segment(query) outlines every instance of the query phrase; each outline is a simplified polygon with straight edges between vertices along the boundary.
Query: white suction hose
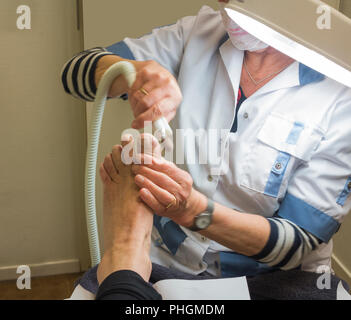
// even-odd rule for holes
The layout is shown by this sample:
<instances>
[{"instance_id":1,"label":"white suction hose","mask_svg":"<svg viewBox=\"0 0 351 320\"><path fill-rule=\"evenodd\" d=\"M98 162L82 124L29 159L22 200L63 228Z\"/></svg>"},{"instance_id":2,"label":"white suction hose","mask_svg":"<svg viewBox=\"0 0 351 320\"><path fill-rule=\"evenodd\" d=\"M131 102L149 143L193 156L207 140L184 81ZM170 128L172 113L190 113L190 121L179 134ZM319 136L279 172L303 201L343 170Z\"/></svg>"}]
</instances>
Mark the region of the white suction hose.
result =
<instances>
[{"instance_id":1,"label":"white suction hose","mask_svg":"<svg viewBox=\"0 0 351 320\"><path fill-rule=\"evenodd\" d=\"M90 251L92 266L94 266L100 263L100 249L96 213L96 171L98 150L103 116L108 94L112 84L118 76L123 75L127 81L130 88L132 86L136 78L136 72L134 66L128 62L119 62L108 69L103 76L101 80L98 88L93 110L88 141L88 145L86 161L85 186L85 193L86 215ZM159 131L162 139L172 135L172 131L167 122L163 117L153 123L154 129Z\"/></svg>"}]
</instances>

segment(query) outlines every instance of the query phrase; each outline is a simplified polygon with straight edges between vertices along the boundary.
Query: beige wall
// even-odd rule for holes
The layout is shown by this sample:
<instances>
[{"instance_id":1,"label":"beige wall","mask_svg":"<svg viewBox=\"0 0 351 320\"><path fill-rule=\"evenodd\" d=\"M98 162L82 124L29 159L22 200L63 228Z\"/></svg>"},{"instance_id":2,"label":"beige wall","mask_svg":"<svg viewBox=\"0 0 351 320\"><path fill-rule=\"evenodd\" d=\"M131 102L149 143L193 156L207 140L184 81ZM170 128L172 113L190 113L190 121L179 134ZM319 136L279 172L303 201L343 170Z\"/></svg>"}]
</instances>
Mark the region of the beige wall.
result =
<instances>
[{"instance_id":1,"label":"beige wall","mask_svg":"<svg viewBox=\"0 0 351 320\"><path fill-rule=\"evenodd\" d=\"M337 9L338 9L346 15L350 17L351 17L351 1L349 0L321 0L324 2L332 6Z\"/></svg>"},{"instance_id":2,"label":"beige wall","mask_svg":"<svg viewBox=\"0 0 351 320\"><path fill-rule=\"evenodd\" d=\"M84 46L88 48L101 45L106 46L114 43L126 37L138 37L147 33L153 28L174 23L180 18L189 15L196 15L203 5L208 5L217 8L217 0L159 0L137 1L99 0L101 1L87 0L83 0L84 22Z\"/></svg>"},{"instance_id":3,"label":"beige wall","mask_svg":"<svg viewBox=\"0 0 351 320\"><path fill-rule=\"evenodd\" d=\"M321 0L324 2L331 6L332 6L337 9L339 9L340 4L340 0Z\"/></svg>"},{"instance_id":4,"label":"beige wall","mask_svg":"<svg viewBox=\"0 0 351 320\"><path fill-rule=\"evenodd\" d=\"M341 1L340 6L341 11L346 15L349 17L351 17L351 1L349 0L339 0Z\"/></svg>"},{"instance_id":5,"label":"beige wall","mask_svg":"<svg viewBox=\"0 0 351 320\"><path fill-rule=\"evenodd\" d=\"M74 100L63 92L59 76L64 62L82 49L82 33L77 31L75 1L69 0L28 0L24 1L10 0L0 0L0 48L1 52L0 67L0 104L1 108L0 125L0 143L1 147L0 168L0 279L16 276L14 267L23 264L33 265L34 274L58 273L79 271L81 262L85 266L88 259L84 221L83 183L86 134L85 104ZM16 7L22 4L30 6L32 14L32 29L20 31L16 26Z\"/></svg>"},{"instance_id":6,"label":"beige wall","mask_svg":"<svg viewBox=\"0 0 351 320\"><path fill-rule=\"evenodd\" d=\"M345 219L345 220L339 232L335 235L334 240L334 260L333 267L337 273L339 275L350 283L351 283L351 251L350 247L351 241L351 214Z\"/></svg>"}]
</instances>

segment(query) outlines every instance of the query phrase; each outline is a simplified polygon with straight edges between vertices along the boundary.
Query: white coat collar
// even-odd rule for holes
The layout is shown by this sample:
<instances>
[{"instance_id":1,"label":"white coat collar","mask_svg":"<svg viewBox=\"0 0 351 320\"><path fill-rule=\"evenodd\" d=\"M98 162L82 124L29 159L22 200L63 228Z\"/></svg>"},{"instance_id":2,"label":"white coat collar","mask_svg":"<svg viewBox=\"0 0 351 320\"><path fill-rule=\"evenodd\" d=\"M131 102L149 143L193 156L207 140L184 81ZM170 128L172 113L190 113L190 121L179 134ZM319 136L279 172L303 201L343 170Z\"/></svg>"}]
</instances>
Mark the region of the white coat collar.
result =
<instances>
[{"instance_id":1,"label":"white coat collar","mask_svg":"<svg viewBox=\"0 0 351 320\"><path fill-rule=\"evenodd\" d=\"M244 52L236 49L233 45L230 39L229 39L221 45L219 49L224 65L226 69L232 85L233 89L235 93L235 97L237 97L239 89L241 77L243 61L244 57Z\"/></svg>"},{"instance_id":2,"label":"white coat collar","mask_svg":"<svg viewBox=\"0 0 351 320\"><path fill-rule=\"evenodd\" d=\"M260 95L286 88L291 88L297 86L303 86L314 82L318 82L324 80L325 76L310 68L298 62L294 62L285 70L278 75L264 86L254 93L253 96ZM232 44L230 38L220 46L219 50L224 64L229 76L236 97L237 96L240 83L244 56L244 52L236 49Z\"/></svg>"}]
</instances>

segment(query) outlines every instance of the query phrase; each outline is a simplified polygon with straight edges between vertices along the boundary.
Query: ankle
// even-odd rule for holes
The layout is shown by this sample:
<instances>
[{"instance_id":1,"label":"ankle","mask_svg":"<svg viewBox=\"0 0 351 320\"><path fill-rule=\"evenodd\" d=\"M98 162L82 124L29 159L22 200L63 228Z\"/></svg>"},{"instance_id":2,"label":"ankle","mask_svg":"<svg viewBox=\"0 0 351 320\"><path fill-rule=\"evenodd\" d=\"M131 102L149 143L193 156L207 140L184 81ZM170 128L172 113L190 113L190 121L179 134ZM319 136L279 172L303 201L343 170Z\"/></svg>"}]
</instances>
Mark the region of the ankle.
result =
<instances>
[{"instance_id":1,"label":"ankle","mask_svg":"<svg viewBox=\"0 0 351 320\"><path fill-rule=\"evenodd\" d=\"M146 281L148 281L150 277L152 267L151 260L149 254L149 247L140 246L142 247L134 248L125 247L117 249L116 248L106 251L98 268L98 281L100 285L110 274L119 271L124 270L128 270L133 271L137 273Z\"/></svg>"}]
</instances>

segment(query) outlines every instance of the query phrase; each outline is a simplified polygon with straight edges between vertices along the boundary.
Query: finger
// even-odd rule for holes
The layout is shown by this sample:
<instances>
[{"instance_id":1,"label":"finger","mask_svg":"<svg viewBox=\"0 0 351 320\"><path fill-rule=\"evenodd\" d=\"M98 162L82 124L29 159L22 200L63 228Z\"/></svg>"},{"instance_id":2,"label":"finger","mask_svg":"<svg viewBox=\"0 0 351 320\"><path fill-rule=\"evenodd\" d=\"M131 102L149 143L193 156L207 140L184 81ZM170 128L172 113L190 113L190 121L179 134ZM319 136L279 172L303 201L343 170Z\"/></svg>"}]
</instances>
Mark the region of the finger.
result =
<instances>
[{"instance_id":1,"label":"finger","mask_svg":"<svg viewBox=\"0 0 351 320\"><path fill-rule=\"evenodd\" d=\"M146 178L152 182L159 187L167 191L171 194L175 196L179 201L184 201L182 194L181 186L168 176L163 173L158 172L151 169L147 167L138 165L133 165L132 168L132 172L136 175L140 175Z\"/></svg>"},{"instance_id":2,"label":"finger","mask_svg":"<svg viewBox=\"0 0 351 320\"><path fill-rule=\"evenodd\" d=\"M163 112L164 116L164 117L167 121L169 123L175 118L177 111L177 107L175 108L170 108L167 110Z\"/></svg>"},{"instance_id":3,"label":"finger","mask_svg":"<svg viewBox=\"0 0 351 320\"><path fill-rule=\"evenodd\" d=\"M157 65L155 70L155 65L149 65L138 72L136 80L133 85L132 84L131 90L136 91L143 87L146 89L151 91L152 88L159 85L164 82L167 77L168 76L166 76L160 72L159 65L158 67ZM150 82L152 84L150 88L146 84Z\"/></svg>"},{"instance_id":4,"label":"finger","mask_svg":"<svg viewBox=\"0 0 351 320\"><path fill-rule=\"evenodd\" d=\"M144 104L143 99L147 96L144 92L140 92L142 87L145 91L144 87L145 85L146 84L142 85L136 90L129 93L131 98L130 99L130 103L133 114L135 118L140 114L146 111L147 107L144 106Z\"/></svg>"},{"instance_id":5,"label":"finger","mask_svg":"<svg viewBox=\"0 0 351 320\"><path fill-rule=\"evenodd\" d=\"M148 92L148 95L144 95L142 100L143 100L144 105L149 108L150 108L155 104L165 98L169 96L169 92L168 87L166 87L164 83L160 83L160 86L156 86L158 85L153 81L154 82L149 82L144 85L144 89Z\"/></svg>"},{"instance_id":6,"label":"finger","mask_svg":"<svg viewBox=\"0 0 351 320\"><path fill-rule=\"evenodd\" d=\"M134 117L138 116L153 106L157 102L161 100L165 97L165 91L158 87L155 81L150 81L145 83L134 92L131 94L133 95L132 106Z\"/></svg>"},{"instance_id":7,"label":"finger","mask_svg":"<svg viewBox=\"0 0 351 320\"><path fill-rule=\"evenodd\" d=\"M155 105L162 102L164 100L168 98L169 98L169 89L162 84L160 85L162 86L157 87L154 82L150 83L152 82L144 84L143 90L144 89L149 93L146 95L141 93L141 95L137 94L138 99L135 100L135 105L133 105L133 110L135 118L142 114L153 107Z\"/></svg>"},{"instance_id":8,"label":"finger","mask_svg":"<svg viewBox=\"0 0 351 320\"><path fill-rule=\"evenodd\" d=\"M142 188L139 193L140 197L141 200L157 214L161 215L165 210L165 208L153 195L149 190Z\"/></svg>"},{"instance_id":9,"label":"finger","mask_svg":"<svg viewBox=\"0 0 351 320\"><path fill-rule=\"evenodd\" d=\"M145 80L143 74L142 74L139 72L136 77L135 81L131 87L128 93L129 94L129 98L132 100L134 99L134 95L133 94L137 92L141 88L142 88L145 83L146 85L147 80Z\"/></svg>"},{"instance_id":10,"label":"finger","mask_svg":"<svg viewBox=\"0 0 351 320\"><path fill-rule=\"evenodd\" d=\"M182 186L187 185L192 185L192 181L191 176L187 172L180 169L173 163L168 161L163 158L159 158L153 157L147 154L142 154L135 156L137 163L142 165L155 171L163 173Z\"/></svg>"},{"instance_id":11,"label":"finger","mask_svg":"<svg viewBox=\"0 0 351 320\"><path fill-rule=\"evenodd\" d=\"M111 179L113 181L117 183L119 179L119 172L113 161L112 156L111 154L110 154L106 156L103 163L104 169Z\"/></svg>"},{"instance_id":12,"label":"finger","mask_svg":"<svg viewBox=\"0 0 351 320\"><path fill-rule=\"evenodd\" d=\"M135 118L141 113L145 111L145 107L142 107L142 103L143 99L149 96L152 91L160 85L157 81L157 77L153 76L148 70L144 70L137 74L136 80L133 85L130 89L128 93L130 98L129 98Z\"/></svg>"},{"instance_id":13,"label":"finger","mask_svg":"<svg viewBox=\"0 0 351 320\"><path fill-rule=\"evenodd\" d=\"M167 206L171 203L176 201L176 197L167 191L161 188L145 177L141 176L143 175L138 175L135 177L135 181L138 187L142 189L143 188L145 188L149 190L154 196L162 205Z\"/></svg>"},{"instance_id":14,"label":"finger","mask_svg":"<svg viewBox=\"0 0 351 320\"><path fill-rule=\"evenodd\" d=\"M171 98L162 100L154 105L143 113L136 117L132 124L132 127L136 129L140 129L144 127L144 123L152 121L153 122L161 118L161 117L165 117L168 121L169 120L173 119L176 113L177 106L175 105Z\"/></svg>"},{"instance_id":15,"label":"finger","mask_svg":"<svg viewBox=\"0 0 351 320\"><path fill-rule=\"evenodd\" d=\"M163 117L163 113L161 107L161 102L156 104L149 109L144 112L136 117L136 118L132 123L132 128L139 130L140 129L144 128L146 122L153 122Z\"/></svg>"}]
</instances>

